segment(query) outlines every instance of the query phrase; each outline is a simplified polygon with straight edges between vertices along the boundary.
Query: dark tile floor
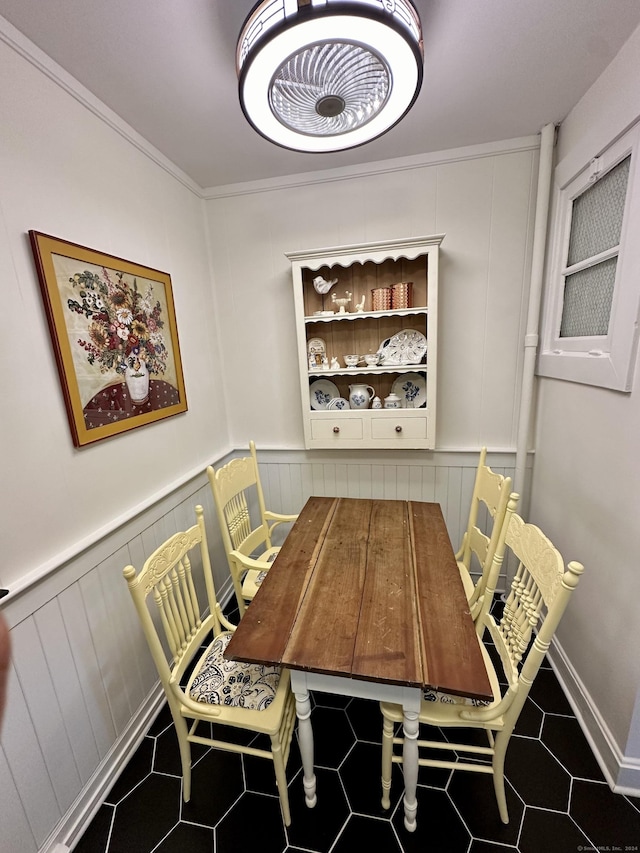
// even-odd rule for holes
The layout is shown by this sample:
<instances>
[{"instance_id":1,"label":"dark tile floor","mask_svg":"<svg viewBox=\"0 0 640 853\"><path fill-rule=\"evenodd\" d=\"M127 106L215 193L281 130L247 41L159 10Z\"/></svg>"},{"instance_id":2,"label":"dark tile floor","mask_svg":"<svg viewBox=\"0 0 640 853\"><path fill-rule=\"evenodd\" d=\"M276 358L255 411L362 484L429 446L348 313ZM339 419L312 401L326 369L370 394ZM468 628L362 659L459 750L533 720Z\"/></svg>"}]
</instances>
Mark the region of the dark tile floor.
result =
<instances>
[{"instance_id":1,"label":"dark tile floor","mask_svg":"<svg viewBox=\"0 0 640 853\"><path fill-rule=\"evenodd\" d=\"M166 705L75 848L75 853L234 853L259 850L263 853L349 853L358 849L394 853L576 853L580 851L638 851L640 847L640 800L611 793L553 672L546 664L536 679L509 746L506 763L507 793L510 821L507 826L500 823L490 775L420 768L418 795L418 829L408 834L403 825L401 768L394 764L391 809L386 813L381 806L380 767L381 717L376 703L316 693L311 721L314 727L318 805L311 811L304 802L300 756L294 736L288 769L292 826L283 827L271 761L193 746L192 797L189 803L182 803L180 764L175 733ZM446 732L435 731L429 737L447 738Z\"/></svg>"}]
</instances>

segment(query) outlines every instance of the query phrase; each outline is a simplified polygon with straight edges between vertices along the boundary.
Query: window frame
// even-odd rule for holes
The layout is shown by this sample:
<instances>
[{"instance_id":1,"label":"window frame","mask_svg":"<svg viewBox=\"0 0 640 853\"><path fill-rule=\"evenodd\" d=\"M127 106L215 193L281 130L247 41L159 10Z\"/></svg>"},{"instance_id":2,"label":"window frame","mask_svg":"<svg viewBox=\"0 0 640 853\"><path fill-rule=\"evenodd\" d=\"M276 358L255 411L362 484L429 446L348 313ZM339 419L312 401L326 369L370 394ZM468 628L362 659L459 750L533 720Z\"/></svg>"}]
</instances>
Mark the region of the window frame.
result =
<instances>
[{"instance_id":1,"label":"window frame","mask_svg":"<svg viewBox=\"0 0 640 853\"><path fill-rule=\"evenodd\" d=\"M637 162L639 156L640 124L637 124L582 168L580 172L562 185L558 185L557 170L551 225L552 244L550 253L542 331L542 339L537 368L537 375L598 386L626 392L631 391L638 344L638 313L640 306L640 241L627 236L640 233L640 171ZM628 156L631 156L629 176L619 245L570 267L566 266L571 228L573 201ZM567 269L573 272L617 255L617 266L607 335L560 337Z\"/></svg>"}]
</instances>

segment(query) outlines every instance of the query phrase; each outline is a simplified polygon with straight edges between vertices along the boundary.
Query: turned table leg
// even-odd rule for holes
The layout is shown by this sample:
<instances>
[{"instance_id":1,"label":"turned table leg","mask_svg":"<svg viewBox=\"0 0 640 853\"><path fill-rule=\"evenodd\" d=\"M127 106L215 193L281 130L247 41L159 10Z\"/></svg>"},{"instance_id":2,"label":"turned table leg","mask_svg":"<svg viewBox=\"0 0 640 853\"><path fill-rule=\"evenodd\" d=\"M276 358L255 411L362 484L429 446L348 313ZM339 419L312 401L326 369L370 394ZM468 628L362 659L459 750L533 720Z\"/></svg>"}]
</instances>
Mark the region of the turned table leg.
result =
<instances>
[{"instance_id":1,"label":"turned table leg","mask_svg":"<svg viewBox=\"0 0 640 853\"><path fill-rule=\"evenodd\" d=\"M294 690L296 705L296 712L298 720L298 737L303 769L303 781L306 803L309 808L313 808L317 804L316 787L316 778L314 772L314 748L312 727L310 718L311 712L310 697L305 685L293 685L294 678L292 672L292 686Z\"/></svg>"}]
</instances>

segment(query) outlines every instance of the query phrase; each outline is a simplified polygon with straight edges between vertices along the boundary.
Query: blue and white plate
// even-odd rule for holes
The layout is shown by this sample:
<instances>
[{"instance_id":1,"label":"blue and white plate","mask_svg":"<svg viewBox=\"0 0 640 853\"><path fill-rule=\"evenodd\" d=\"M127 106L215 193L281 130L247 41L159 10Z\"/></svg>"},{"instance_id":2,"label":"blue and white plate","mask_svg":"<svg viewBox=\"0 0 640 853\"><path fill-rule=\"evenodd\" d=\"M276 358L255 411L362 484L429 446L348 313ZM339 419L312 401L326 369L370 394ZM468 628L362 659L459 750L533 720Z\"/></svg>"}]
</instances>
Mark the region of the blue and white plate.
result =
<instances>
[{"instance_id":1,"label":"blue and white plate","mask_svg":"<svg viewBox=\"0 0 640 853\"><path fill-rule=\"evenodd\" d=\"M394 382L392 386L392 390L401 400L401 408L418 408L426 404L426 380L424 374L410 372L399 376Z\"/></svg>"},{"instance_id":2,"label":"blue and white plate","mask_svg":"<svg viewBox=\"0 0 640 853\"><path fill-rule=\"evenodd\" d=\"M311 383L309 387L310 401L311 408L314 410L326 410L331 400L340 397L339 390L335 384L329 380L325 379L318 379Z\"/></svg>"}]
</instances>

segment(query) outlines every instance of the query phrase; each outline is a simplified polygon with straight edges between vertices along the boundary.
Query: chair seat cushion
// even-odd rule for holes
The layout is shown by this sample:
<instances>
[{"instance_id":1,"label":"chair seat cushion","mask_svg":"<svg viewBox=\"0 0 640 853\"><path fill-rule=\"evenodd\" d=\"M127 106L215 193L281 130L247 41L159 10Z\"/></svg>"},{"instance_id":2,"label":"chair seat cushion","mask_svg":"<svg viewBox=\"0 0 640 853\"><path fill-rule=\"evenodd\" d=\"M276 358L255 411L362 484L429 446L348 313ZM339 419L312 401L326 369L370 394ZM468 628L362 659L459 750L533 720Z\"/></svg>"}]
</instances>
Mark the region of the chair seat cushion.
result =
<instances>
[{"instance_id":1,"label":"chair seat cushion","mask_svg":"<svg viewBox=\"0 0 640 853\"><path fill-rule=\"evenodd\" d=\"M224 658L224 652L232 636L232 632L224 632L217 636L201 658L187 686L188 695L195 701L203 703L239 707L259 711L268 708L276 694L280 678L280 667L264 666L234 661Z\"/></svg>"},{"instance_id":2,"label":"chair seat cushion","mask_svg":"<svg viewBox=\"0 0 640 853\"><path fill-rule=\"evenodd\" d=\"M428 702L440 702L458 705L464 705L472 707L485 706L492 704L489 700L485 700L475 699L468 697L457 696L452 694L443 693L439 691L428 688L423 691L423 701Z\"/></svg>"}]
</instances>

